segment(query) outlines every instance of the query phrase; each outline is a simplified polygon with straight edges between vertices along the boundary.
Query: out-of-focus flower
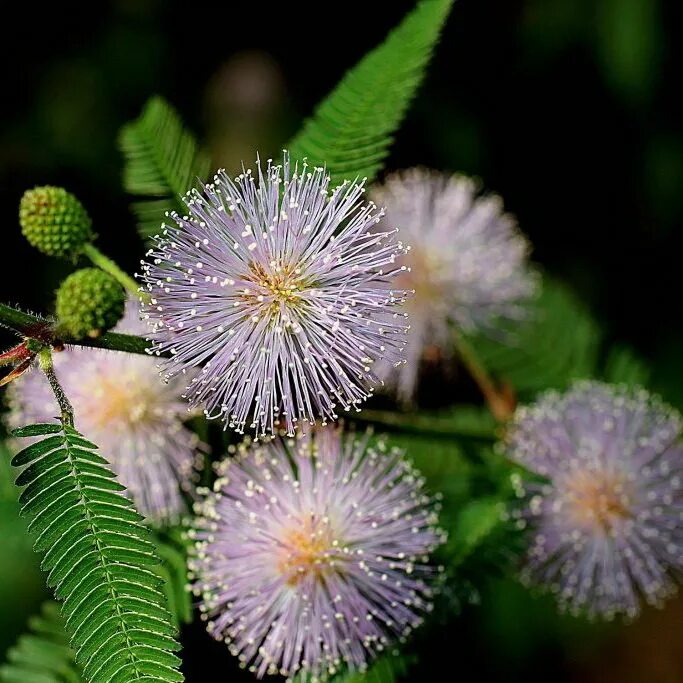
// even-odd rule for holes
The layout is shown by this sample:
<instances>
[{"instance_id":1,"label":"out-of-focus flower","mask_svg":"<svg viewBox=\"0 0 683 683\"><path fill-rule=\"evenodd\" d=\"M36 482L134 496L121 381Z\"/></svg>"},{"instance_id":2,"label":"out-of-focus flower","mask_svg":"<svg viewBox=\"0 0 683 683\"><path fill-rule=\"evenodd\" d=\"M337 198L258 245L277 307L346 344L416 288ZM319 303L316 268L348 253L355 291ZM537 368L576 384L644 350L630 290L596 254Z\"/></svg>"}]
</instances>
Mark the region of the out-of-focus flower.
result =
<instances>
[{"instance_id":1,"label":"out-of-focus flower","mask_svg":"<svg viewBox=\"0 0 683 683\"><path fill-rule=\"evenodd\" d=\"M557 594L562 605L572 611L608 618L620 613L632 618L639 612L641 599L656 606L675 589L674 577L683 571L683 444L681 440L682 416L645 391L593 382L579 382L564 394L549 392L533 405L518 410L509 431L507 442L509 456L548 481L542 483L518 482L526 506L514 513L531 526L533 536L522 577L528 581L545 586Z\"/></svg>"},{"instance_id":2,"label":"out-of-focus flower","mask_svg":"<svg viewBox=\"0 0 683 683\"><path fill-rule=\"evenodd\" d=\"M177 382L165 384L160 381L155 359L131 354L90 349L71 348L54 356L55 371L74 409L76 425L90 439L97 443L141 513L155 522L171 522L186 510L182 492L191 490L199 443L196 435L183 425L183 418L187 417L187 405L181 398L182 386ZM12 384L8 396L10 407L9 420L13 427L51 420L59 410L47 380L40 371L34 370ZM137 304L129 302L118 330L138 334L144 326L138 321Z\"/></svg>"},{"instance_id":3,"label":"out-of-focus flower","mask_svg":"<svg viewBox=\"0 0 683 683\"><path fill-rule=\"evenodd\" d=\"M186 392L193 405L205 405L207 417L219 417L239 432L247 425L261 435L284 426L291 435L299 422L336 419L338 405L349 411L370 396L377 379L372 367L382 357L399 362L408 323L399 308L405 293L392 287L403 267L394 263L405 250L392 231L372 231L381 215L373 204L362 203L363 185L346 182L330 192L328 177L323 168L291 168L286 154L282 166L268 162L264 173L259 162L257 178L248 170L233 180L221 171L202 193L194 191L187 195L188 216L172 215L178 227L165 227L142 270L151 299L143 308L151 323L155 348L173 355L166 365L168 376L201 366Z\"/></svg>"},{"instance_id":4,"label":"out-of-focus flower","mask_svg":"<svg viewBox=\"0 0 683 683\"><path fill-rule=\"evenodd\" d=\"M368 446L369 435L355 437L329 425L293 439L274 438L257 445L242 444L236 455L221 462L214 490L200 505L194 536L198 539L191 568L196 577L195 589L203 595L202 609L211 635L228 643L232 653L259 676L278 672L289 677L300 671L316 680L339 669L342 664L362 669L370 658L395 638L406 635L421 622L421 613L429 608L430 586L435 571L427 566L428 554L443 540L430 499L423 491L423 480L397 450Z\"/></svg>"},{"instance_id":5,"label":"out-of-focus flower","mask_svg":"<svg viewBox=\"0 0 683 683\"><path fill-rule=\"evenodd\" d=\"M502 322L524 318L526 301L536 293L538 279L528 264L529 244L510 215L503 213L502 201L496 195L480 196L475 182L467 177L447 175L421 169L411 169L388 177L385 184L373 191L375 200L386 207L386 222L400 227L402 236L412 247L401 263L410 267L399 278L400 286L416 291L406 304L411 323L406 363L395 369L385 366L386 376L395 381L400 399L410 401L416 389L420 359L437 348L447 356L453 344L453 330L468 333L492 333Z\"/></svg>"}]
</instances>

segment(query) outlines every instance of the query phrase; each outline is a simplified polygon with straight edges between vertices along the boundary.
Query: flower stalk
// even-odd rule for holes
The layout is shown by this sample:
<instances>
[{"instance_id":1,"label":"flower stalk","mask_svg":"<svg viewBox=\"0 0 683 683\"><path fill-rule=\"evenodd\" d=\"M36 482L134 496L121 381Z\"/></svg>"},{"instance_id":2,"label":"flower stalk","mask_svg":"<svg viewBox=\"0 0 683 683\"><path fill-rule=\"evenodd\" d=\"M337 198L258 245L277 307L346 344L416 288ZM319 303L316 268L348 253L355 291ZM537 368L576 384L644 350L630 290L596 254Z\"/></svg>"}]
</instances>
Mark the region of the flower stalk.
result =
<instances>
[{"instance_id":1,"label":"flower stalk","mask_svg":"<svg viewBox=\"0 0 683 683\"><path fill-rule=\"evenodd\" d=\"M74 427L74 415L72 406L55 373L51 348L45 347L37 354L39 366L47 378L61 412L60 418L63 426Z\"/></svg>"},{"instance_id":2,"label":"flower stalk","mask_svg":"<svg viewBox=\"0 0 683 683\"><path fill-rule=\"evenodd\" d=\"M511 388L506 386L498 387L478 357L472 346L467 342L461 334L456 333L454 337L455 345L460 359L479 388L491 413L498 422L506 422L514 413L516 401Z\"/></svg>"},{"instance_id":3,"label":"flower stalk","mask_svg":"<svg viewBox=\"0 0 683 683\"><path fill-rule=\"evenodd\" d=\"M92 243L86 243L82 249L82 253L90 259L92 263L116 279L120 285L138 299L141 295L138 283L124 271L110 258L105 255Z\"/></svg>"}]
</instances>

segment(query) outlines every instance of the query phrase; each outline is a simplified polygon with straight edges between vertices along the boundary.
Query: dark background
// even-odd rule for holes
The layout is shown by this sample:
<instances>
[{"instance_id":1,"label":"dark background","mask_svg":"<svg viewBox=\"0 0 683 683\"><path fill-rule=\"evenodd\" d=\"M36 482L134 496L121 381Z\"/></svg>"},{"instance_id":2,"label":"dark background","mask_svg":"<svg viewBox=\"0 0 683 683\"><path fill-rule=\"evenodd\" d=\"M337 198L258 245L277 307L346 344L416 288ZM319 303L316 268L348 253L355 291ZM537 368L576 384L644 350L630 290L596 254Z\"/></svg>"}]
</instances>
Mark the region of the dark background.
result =
<instances>
[{"instance_id":1,"label":"dark background","mask_svg":"<svg viewBox=\"0 0 683 683\"><path fill-rule=\"evenodd\" d=\"M427 78L392 149L388 170L419 165L480 176L486 188L501 194L534 245L534 259L577 291L604 326L608 338L631 345L653 367L653 386L678 407L683 407L683 375L679 233L683 225L683 100L680 96L683 55L680 3L648 0L458 0ZM121 125L137 115L148 96L161 93L176 106L189 126L210 146L216 164L235 170L241 159L251 164L257 151L274 155L341 75L397 23L413 2L284 3L121 1L92 3L12 3L12 19L4 22L0 53L4 94L0 117L0 215L3 244L2 299L40 312L50 309L52 291L72 266L44 258L25 243L18 230L17 207L23 190L37 184L64 185L83 201L93 217L101 248L133 272L142 252L121 186L121 159L115 142ZM495 583L483 597L483 607L431 635L417 681L447 670L462 680L509 681L517 680L670 682L683 680L683 664L677 643L683 616L680 601L663 612L648 612L638 624L624 629L599 629L555 616L550 603L533 599L513 585ZM42 596L32 555L19 550L0 559L0 650L10 643ZM187 671L225 670L226 679L234 667L223 650L195 628L185 635L193 644Z\"/></svg>"}]
</instances>

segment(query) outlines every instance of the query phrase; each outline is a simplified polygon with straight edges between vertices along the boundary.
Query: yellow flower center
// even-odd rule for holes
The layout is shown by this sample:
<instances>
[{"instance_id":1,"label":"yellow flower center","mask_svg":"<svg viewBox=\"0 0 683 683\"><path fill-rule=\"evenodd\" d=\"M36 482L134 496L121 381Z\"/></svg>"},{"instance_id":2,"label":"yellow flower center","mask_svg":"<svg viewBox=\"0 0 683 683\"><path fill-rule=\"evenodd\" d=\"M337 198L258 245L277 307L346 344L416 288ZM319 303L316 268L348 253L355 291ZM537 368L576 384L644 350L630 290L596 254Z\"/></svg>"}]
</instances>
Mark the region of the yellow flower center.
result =
<instances>
[{"instance_id":1,"label":"yellow flower center","mask_svg":"<svg viewBox=\"0 0 683 683\"><path fill-rule=\"evenodd\" d=\"M245 302L262 309L261 314L268 313L275 313L281 310L282 304L291 307L300 302L300 294L307 286L297 266L273 264L272 270L268 271L260 264L252 262L249 266L249 273L245 280L255 283L254 289L245 290L243 297Z\"/></svg>"},{"instance_id":2,"label":"yellow flower center","mask_svg":"<svg viewBox=\"0 0 683 683\"><path fill-rule=\"evenodd\" d=\"M282 539L278 569L286 578L287 585L296 586L304 577L312 575L319 578L336 563L335 543L332 530L328 519L316 520L310 519L302 524L300 528L289 530Z\"/></svg>"},{"instance_id":3,"label":"yellow flower center","mask_svg":"<svg viewBox=\"0 0 683 683\"><path fill-rule=\"evenodd\" d=\"M415 294L407 300L407 305L418 310L426 306L432 305L444 297L444 286L439 275L442 265L439 255L419 247L413 247L410 252L405 258L405 264L409 266L410 270L403 271L397 277L396 283L399 288L409 290L415 290Z\"/></svg>"},{"instance_id":4,"label":"yellow flower center","mask_svg":"<svg viewBox=\"0 0 683 683\"><path fill-rule=\"evenodd\" d=\"M143 382L136 372L128 372L124 371L116 375L95 373L89 387L84 387L85 395L92 397L82 409L91 426L96 429L130 429L141 423L154 417L156 409L155 391L159 391L152 377Z\"/></svg>"},{"instance_id":5,"label":"yellow flower center","mask_svg":"<svg viewBox=\"0 0 683 683\"><path fill-rule=\"evenodd\" d=\"M619 473L600 471L592 471L584 469L578 469L569 474L565 482L565 493L564 500L567 511L574 523L584 527L592 527L605 532L609 532L617 521L627 518L631 516L626 477Z\"/></svg>"}]
</instances>

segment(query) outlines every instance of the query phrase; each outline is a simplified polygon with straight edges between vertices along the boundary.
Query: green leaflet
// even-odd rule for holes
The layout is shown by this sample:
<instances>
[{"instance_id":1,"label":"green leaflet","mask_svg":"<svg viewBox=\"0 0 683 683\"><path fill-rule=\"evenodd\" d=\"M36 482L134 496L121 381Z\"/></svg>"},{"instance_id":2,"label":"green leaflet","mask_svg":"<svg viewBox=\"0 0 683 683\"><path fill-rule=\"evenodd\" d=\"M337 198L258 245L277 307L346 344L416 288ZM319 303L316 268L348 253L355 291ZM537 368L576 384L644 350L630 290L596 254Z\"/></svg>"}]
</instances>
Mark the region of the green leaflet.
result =
<instances>
[{"instance_id":1,"label":"green leaflet","mask_svg":"<svg viewBox=\"0 0 683 683\"><path fill-rule=\"evenodd\" d=\"M41 614L29 620L29 632L21 636L15 645L8 651L6 663L0 667L0 683L85 683L80 668L75 661L75 654L69 644L57 603L48 602L43 605Z\"/></svg>"},{"instance_id":2,"label":"green leaflet","mask_svg":"<svg viewBox=\"0 0 683 683\"><path fill-rule=\"evenodd\" d=\"M331 175L331 185L335 186L344 180L366 177L371 182L381 169L391 143L393 133L397 130L424 75L426 67L452 5L452 0L422 0L397 28L392 31L383 43L364 57L341 81L319 106L298 135L290 142L289 149L293 160L308 158L309 163L326 166Z\"/></svg>"},{"instance_id":3,"label":"green leaflet","mask_svg":"<svg viewBox=\"0 0 683 683\"><path fill-rule=\"evenodd\" d=\"M30 518L29 529L35 537L35 549L44 553L42 567L48 574L47 582L63 605L62 611L76 660L87 683L127 683L137 681L168 683L185 680L178 670L180 660L172 653L179 648L161 588L164 583L153 570L160 560L131 502L121 494L122 487L116 482L104 459L92 451L96 447L71 428L52 425L34 425L15 431L14 436L48 437L34 442L13 458L13 464L24 468L16 481L25 488L20 497L21 512ZM54 679L35 677L24 681L47 682Z\"/></svg>"},{"instance_id":4,"label":"green leaflet","mask_svg":"<svg viewBox=\"0 0 683 683\"><path fill-rule=\"evenodd\" d=\"M199 147L192 134L185 129L176 111L163 98L156 96L147 102L139 118L123 127L119 137L119 146L125 158L123 182L126 191L144 199L131 205L138 222L138 231L143 238L148 238L158 233L167 211L184 209L180 199L194 184L197 179L204 181L208 176L210 165L209 157Z\"/></svg>"},{"instance_id":5,"label":"green leaflet","mask_svg":"<svg viewBox=\"0 0 683 683\"><path fill-rule=\"evenodd\" d=\"M501 524L504 507L500 498L491 496L489 497L475 498L465 504L457 515L456 522L449 536L446 548L446 553L453 558L453 562L461 563L475 552L478 547L487 540L490 535L496 531Z\"/></svg>"}]
</instances>

